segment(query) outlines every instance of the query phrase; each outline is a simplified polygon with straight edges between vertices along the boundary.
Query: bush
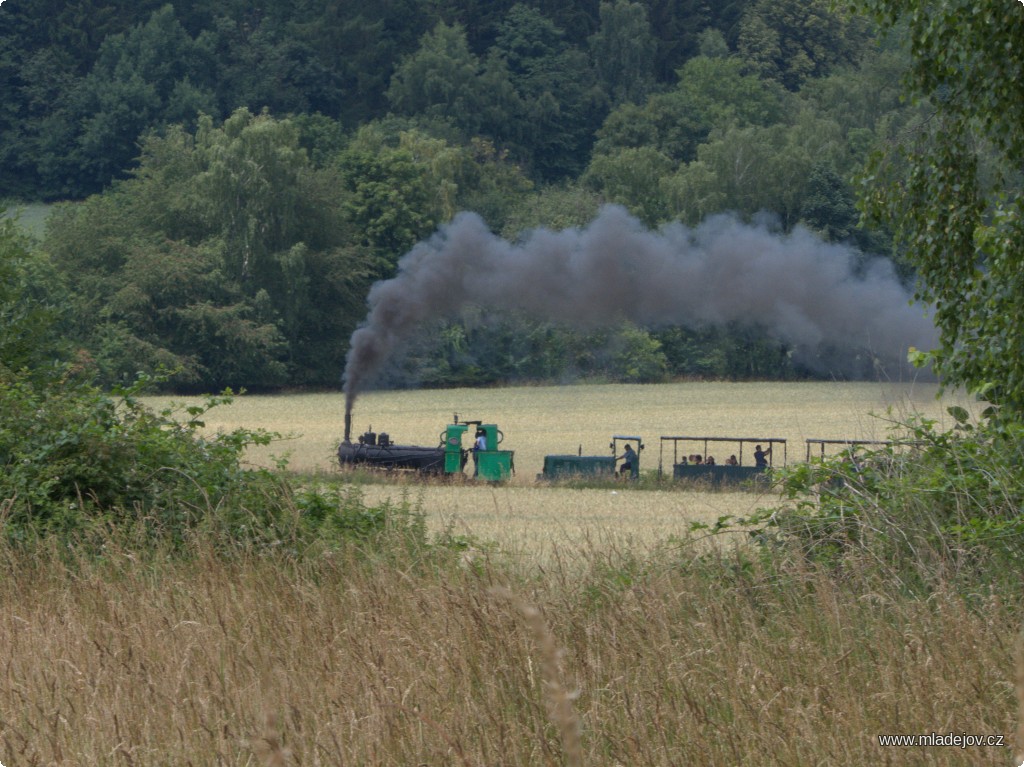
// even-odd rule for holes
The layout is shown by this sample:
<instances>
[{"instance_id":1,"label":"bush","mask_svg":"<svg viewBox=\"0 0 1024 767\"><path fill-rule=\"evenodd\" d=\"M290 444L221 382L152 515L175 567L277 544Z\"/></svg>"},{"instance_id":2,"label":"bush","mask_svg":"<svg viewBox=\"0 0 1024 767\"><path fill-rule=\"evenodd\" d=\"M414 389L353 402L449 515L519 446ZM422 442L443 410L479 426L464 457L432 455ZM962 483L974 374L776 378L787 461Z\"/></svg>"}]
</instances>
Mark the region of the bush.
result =
<instances>
[{"instance_id":1,"label":"bush","mask_svg":"<svg viewBox=\"0 0 1024 767\"><path fill-rule=\"evenodd\" d=\"M0 426L0 500L4 501L7 535L18 537L29 531L68 533L84 527L90 519L102 516L117 522L144 519L159 527L178 531L196 524L204 513L277 482L269 472L248 470L241 465L244 452L248 446L268 444L275 434L241 429L212 436L201 435L202 417L211 408L231 401L231 393L209 399L203 406L189 407L179 414L169 409L156 413L143 406L136 397L153 381L145 376L129 387L106 394L68 369L41 382L0 367L0 401L5 416Z\"/></svg>"},{"instance_id":2,"label":"bush","mask_svg":"<svg viewBox=\"0 0 1024 767\"><path fill-rule=\"evenodd\" d=\"M213 408L231 403L232 392L208 398L203 405L153 412L137 398L152 381L144 376L130 387L107 394L66 369L62 376L40 383L40 378L14 374L0 367L0 514L6 544L18 546L44 540L62 543L89 556L114 547L168 549L183 552L213 547L228 556L273 550L298 558L342 550L357 557L415 563L447 563L474 542L445 532L430 541L424 513L407 498L368 507L359 488L294 487L283 472L245 466L244 453L250 446L270 444L277 434L241 429L209 436L203 433L204 417Z\"/></svg>"},{"instance_id":3,"label":"bush","mask_svg":"<svg viewBox=\"0 0 1024 767\"><path fill-rule=\"evenodd\" d=\"M852 448L841 455L781 470L781 486L791 506L761 514L754 522L757 540L775 545L796 543L804 555L820 564L839 565L848 557L863 554L895 572L947 576L962 572L998 581L1003 573L1015 573L1024 555L1024 447L1024 427L989 420L973 425L962 407L948 410L957 422L953 430L939 430L935 421L916 417L896 426L891 442L881 449Z\"/></svg>"},{"instance_id":4,"label":"bush","mask_svg":"<svg viewBox=\"0 0 1024 767\"><path fill-rule=\"evenodd\" d=\"M31 249L31 241L19 229L16 220L2 218L3 208L0 204L0 363L12 369L46 371L54 359L58 358L66 352L65 334L67 329L61 325L67 316L62 307L67 303L66 289L48 259Z\"/></svg>"},{"instance_id":5,"label":"bush","mask_svg":"<svg viewBox=\"0 0 1024 767\"><path fill-rule=\"evenodd\" d=\"M380 506L366 506L361 489L349 486L343 488L333 487L298 490L295 494L295 502L304 530L328 546L344 540L358 544L380 544L386 539L412 550L424 550L428 547L425 514L404 497L397 505L386 499Z\"/></svg>"}]
</instances>

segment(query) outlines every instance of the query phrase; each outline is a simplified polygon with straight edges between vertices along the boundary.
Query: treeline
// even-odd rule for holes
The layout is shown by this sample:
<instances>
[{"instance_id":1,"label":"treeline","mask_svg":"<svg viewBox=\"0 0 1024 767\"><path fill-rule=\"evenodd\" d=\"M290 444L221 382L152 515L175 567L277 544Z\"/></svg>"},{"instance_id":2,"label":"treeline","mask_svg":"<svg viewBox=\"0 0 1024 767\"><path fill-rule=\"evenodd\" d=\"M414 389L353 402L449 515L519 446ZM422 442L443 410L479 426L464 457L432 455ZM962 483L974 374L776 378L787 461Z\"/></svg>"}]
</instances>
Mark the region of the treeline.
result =
<instances>
[{"instance_id":1,"label":"treeline","mask_svg":"<svg viewBox=\"0 0 1024 767\"><path fill-rule=\"evenodd\" d=\"M349 335L364 313L368 285L392 274L399 256L462 208L478 211L495 230L512 239L525 228L579 226L589 221L603 202L619 202L651 227L676 219L693 225L712 212L773 213L783 231L802 223L829 239L884 253L890 248L884 233L858 227L851 180L873 147L912 125L919 115L898 99L903 53L874 41L865 22L819 1L706 3L695 0L632 2L303 2L255 8L251 3L56 3L9 0L0 7L0 191L10 199L72 200L51 217L43 248L58 280L47 288L65 308L66 333L107 384L132 379L137 371L174 370L173 386L190 389L337 384ZM756 327L644 328L625 326L587 335L520 316L494 316L484 310L429 329L392 374L395 383L446 385L583 375L641 382L682 375L737 378L802 376L786 349Z\"/></svg>"}]
</instances>

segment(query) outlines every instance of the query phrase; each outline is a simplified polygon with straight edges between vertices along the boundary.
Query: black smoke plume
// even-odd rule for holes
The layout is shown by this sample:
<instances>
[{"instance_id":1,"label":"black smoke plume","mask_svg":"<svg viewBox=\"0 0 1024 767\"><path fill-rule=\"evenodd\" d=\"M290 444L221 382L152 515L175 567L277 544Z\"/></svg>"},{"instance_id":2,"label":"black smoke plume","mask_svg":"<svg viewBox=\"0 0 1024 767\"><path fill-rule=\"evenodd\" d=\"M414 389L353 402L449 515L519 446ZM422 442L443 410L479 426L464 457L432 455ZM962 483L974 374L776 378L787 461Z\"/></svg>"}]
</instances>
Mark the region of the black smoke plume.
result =
<instances>
[{"instance_id":1,"label":"black smoke plume","mask_svg":"<svg viewBox=\"0 0 1024 767\"><path fill-rule=\"evenodd\" d=\"M651 232L619 206L605 206L586 228L557 231L537 228L513 244L492 234L479 216L463 212L401 258L395 278L374 284L368 296L369 312L364 324L353 333L343 378L348 418L356 396L401 344L427 323L457 316L466 304L475 303L498 310L519 309L536 318L587 328L630 320L642 326L682 325L691 327L739 322L761 325L780 340L809 353L823 346L867 350L885 365L904 364L908 347L933 348L937 332L923 307L910 306L911 297L885 259L865 261L861 253L849 247L826 243L800 227L785 236L760 225L747 225L728 215L715 216L693 229L675 223Z\"/></svg>"}]
</instances>

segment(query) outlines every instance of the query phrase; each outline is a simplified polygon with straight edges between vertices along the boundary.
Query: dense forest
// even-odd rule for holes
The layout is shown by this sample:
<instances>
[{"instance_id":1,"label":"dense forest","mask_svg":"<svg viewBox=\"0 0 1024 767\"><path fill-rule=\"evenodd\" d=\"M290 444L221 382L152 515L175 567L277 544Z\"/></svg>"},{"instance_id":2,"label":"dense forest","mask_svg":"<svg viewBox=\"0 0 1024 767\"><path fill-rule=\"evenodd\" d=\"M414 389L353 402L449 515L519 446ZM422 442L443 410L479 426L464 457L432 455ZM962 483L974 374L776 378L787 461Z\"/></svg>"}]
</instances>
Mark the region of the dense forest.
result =
<instances>
[{"instance_id":1,"label":"dense forest","mask_svg":"<svg viewBox=\"0 0 1024 767\"><path fill-rule=\"evenodd\" d=\"M619 203L650 228L676 221L691 226L720 211L765 220L781 233L804 226L825 240L892 258L904 280L910 274L883 228L863 229L854 204L857 179L873 149L906 134L926 119L923 106L903 103L899 86L909 58L893 34L880 39L867 21L825 0L656 0L600 2L474 2L470 0L303 0L289 4L6 0L0 7L0 201L58 203L39 242L16 250L36 296L45 297L71 351L108 386L164 369L177 390L338 385L350 334L364 316L369 285L394 274L399 257L462 209L476 211L493 231L512 240L527 228L584 226L604 203ZM384 383L438 386L581 377L653 382L671 377L786 378L835 373L802 365L785 344L755 324L644 327L625 322L583 332L519 313L476 307L425 329L387 373Z\"/></svg>"}]
</instances>

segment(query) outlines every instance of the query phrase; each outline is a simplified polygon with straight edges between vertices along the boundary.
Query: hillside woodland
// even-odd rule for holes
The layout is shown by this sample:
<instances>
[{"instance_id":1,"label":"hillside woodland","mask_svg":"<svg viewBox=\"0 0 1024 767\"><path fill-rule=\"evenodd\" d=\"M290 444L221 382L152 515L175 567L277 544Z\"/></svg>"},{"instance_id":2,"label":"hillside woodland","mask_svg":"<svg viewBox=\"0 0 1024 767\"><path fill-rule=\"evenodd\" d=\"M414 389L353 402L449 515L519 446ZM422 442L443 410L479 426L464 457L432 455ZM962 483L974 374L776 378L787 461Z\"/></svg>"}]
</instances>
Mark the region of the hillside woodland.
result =
<instances>
[{"instance_id":1,"label":"hillside woodland","mask_svg":"<svg viewBox=\"0 0 1024 767\"><path fill-rule=\"evenodd\" d=\"M583 226L604 202L623 205L646 226L695 223L725 210L785 232L803 225L823 238L894 259L905 281L913 277L881 223L868 230L858 223L855 180L872 150L914 132L930 112L901 100L900 80L910 61L896 34L881 38L866 19L826 2L746 0L722 4L690 0L635 2L301 2L292 4L108 2L8 2L0 6L0 192L14 212L18 202L57 202L42 248L56 279L44 287L66 311L64 333L107 385L130 381L137 372L174 371L167 385L180 391L338 385L350 334L365 314L368 285L393 274L399 257L460 210L477 211L495 232L512 239L528 228ZM595 377L606 380L653 381L672 377L785 378L836 373L826 365L810 370L754 322L674 328L620 324L581 333L534 317L479 308L427 327L381 383L440 386Z\"/></svg>"}]
</instances>

